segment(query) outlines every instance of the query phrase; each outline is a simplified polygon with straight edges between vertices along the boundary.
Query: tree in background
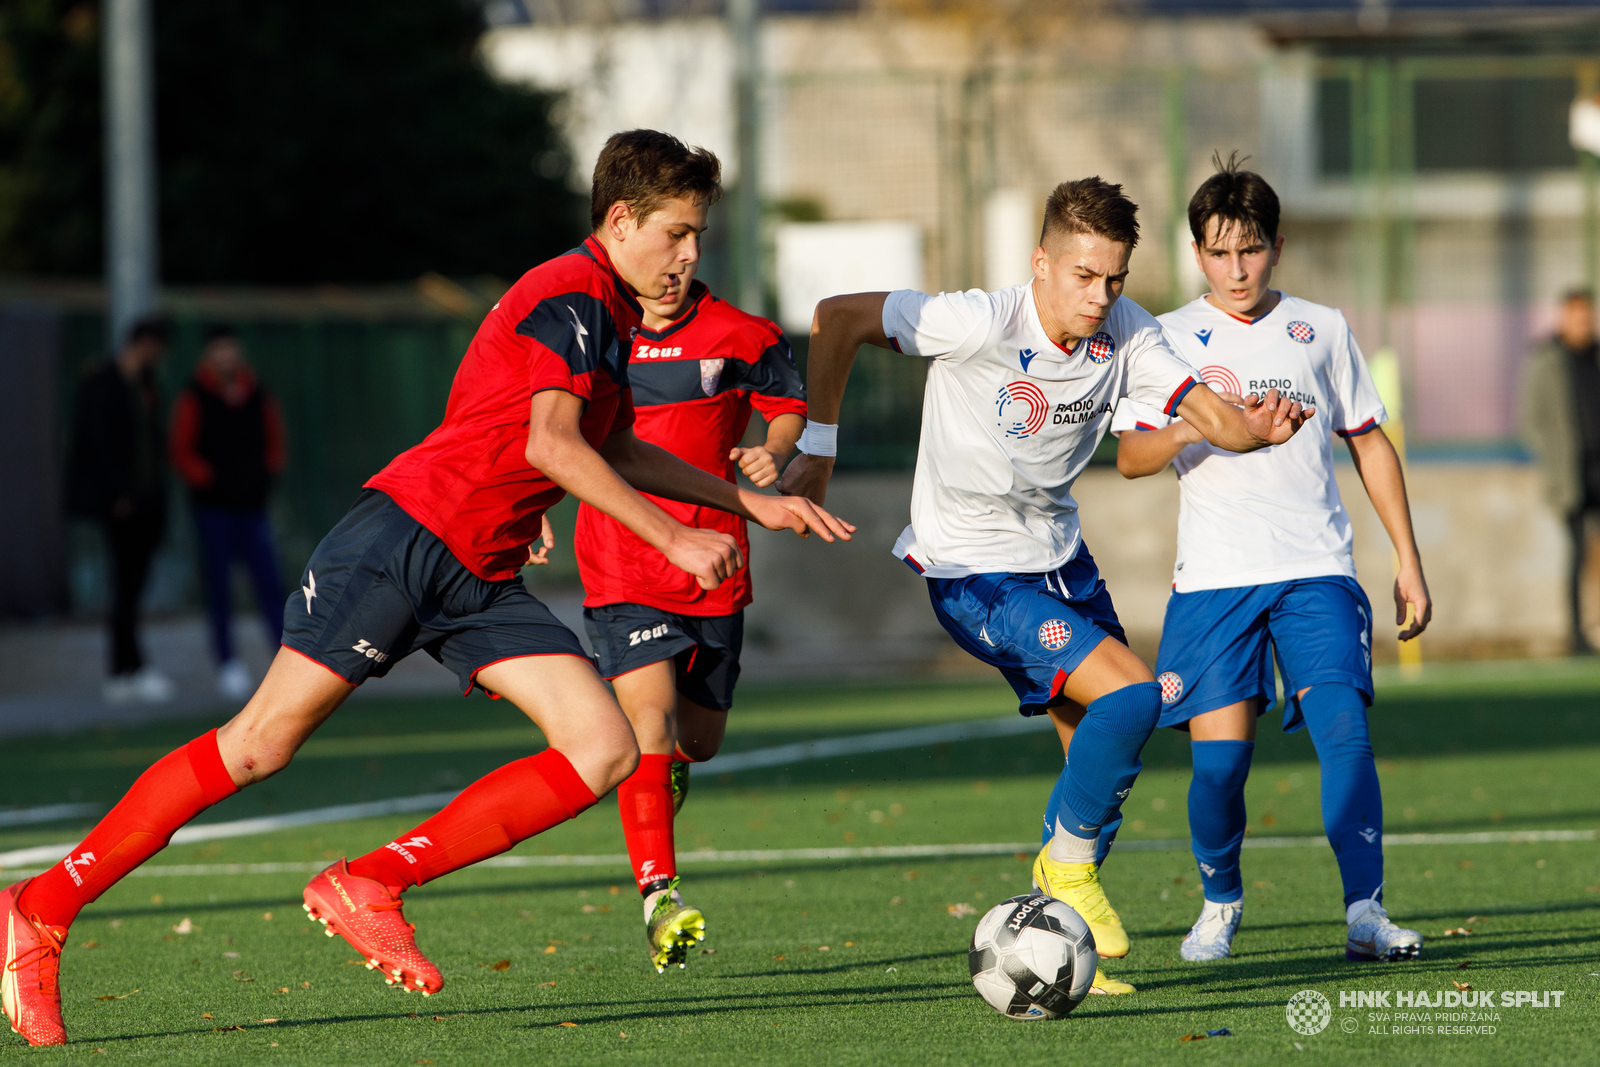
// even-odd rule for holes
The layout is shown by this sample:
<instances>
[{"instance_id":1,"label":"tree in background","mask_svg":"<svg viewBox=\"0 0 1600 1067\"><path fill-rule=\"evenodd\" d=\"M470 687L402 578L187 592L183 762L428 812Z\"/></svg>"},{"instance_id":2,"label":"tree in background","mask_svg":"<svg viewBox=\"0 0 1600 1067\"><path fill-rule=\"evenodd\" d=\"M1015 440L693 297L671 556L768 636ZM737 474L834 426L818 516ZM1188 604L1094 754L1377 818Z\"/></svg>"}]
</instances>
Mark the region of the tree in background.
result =
<instances>
[{"instance_id":1,"label":"tree in background","mask_svg":"<svg viewBox=\"0 0 1600 1067\"><path fill-rule=\"evenodd\" d=\"M161 0L156 5L157 135L161 196L162 278L181 283L305 284L413 278L426 271L511 277L570 246L584 231L584 207L564 184L569 162L549 117L550 97L493 80L477 56L482 16L463 0L279 0L274 4L236 5L203 0ZM0 271L98 276L102 263L102 152L98 20L95 5L64 0L6 0L0 7Z\"/></svg>"}]
</instances>

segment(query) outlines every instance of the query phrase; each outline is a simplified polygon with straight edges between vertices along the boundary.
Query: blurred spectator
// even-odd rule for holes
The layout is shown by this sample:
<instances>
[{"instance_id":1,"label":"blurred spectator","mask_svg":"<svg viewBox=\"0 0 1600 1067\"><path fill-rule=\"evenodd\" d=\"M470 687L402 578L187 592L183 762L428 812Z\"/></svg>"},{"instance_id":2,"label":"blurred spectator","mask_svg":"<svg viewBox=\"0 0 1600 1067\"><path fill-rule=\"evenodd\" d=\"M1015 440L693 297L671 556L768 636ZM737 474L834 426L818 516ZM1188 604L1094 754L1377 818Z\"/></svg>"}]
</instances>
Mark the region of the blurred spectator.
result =
<instances>
[{"instance_id":1,"label":"blurred spectator","mask_svg":"<svg viewBox=\"0 0 1600 1067\"><path fill-rule=\"evenodd\" d=\"M254 682L245 664L235 656L231 628L231 568L236 559L246 565L268 636L275 645L281 640L284 594L266 510L268 491L287 463L283 416L277 402L258 382L233 327L219 326L210 329L193 380L179 395L174 407L171 435L171 461L188 488L196 531L219 690L228 699L243 700L250 695Z\"/></svg>"},{"instance_id":2,"label":"blurred spectator","mask_svg":"<svg viewBox=\"0 0 1600 1067\"><path fill-rule=\"evenodd\" d=\"M1582 624L1582 589L1588 554L1590 520L1600 514L1600 346L1596 340L1594 294L1587 289L1568 291L1561 305L1557 332L1534 351L1525 365L1521 393L1522 436L1542 467L1547 501L1566 520L1572 545L1568 585L1573 653L1586 654L1593 652Z\"/></svg>"},{"instance_id":3,"label":"blurred spectator","mask_svg":"<svg viewBox=\"0 0 1600 1067\"><path fill-rule=\"evenodd\" d=\"M155 372L167 349L171 326L163 319L145 318L132 325L126 342L114 358L89 372L80 384L76 398L67 497L71 512L101 522L106 534L112 581L109 617L110 641L110 676L102 689L107 702L165 702L174 694L171 679L144 662L138 636L140 604L154 553L164 532L166 505L162 405Z\"/></svg>"}]
</instances>

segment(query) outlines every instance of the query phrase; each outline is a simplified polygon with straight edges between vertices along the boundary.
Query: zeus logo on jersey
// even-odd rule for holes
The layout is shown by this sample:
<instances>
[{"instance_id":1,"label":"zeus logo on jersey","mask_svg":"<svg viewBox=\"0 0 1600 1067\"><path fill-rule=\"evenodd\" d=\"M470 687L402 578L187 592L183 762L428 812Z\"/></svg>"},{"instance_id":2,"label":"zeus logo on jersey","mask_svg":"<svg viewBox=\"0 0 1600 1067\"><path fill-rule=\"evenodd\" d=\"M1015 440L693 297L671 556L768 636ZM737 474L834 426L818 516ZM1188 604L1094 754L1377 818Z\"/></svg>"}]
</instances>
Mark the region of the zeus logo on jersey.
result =
<instances>
[{"instance_id":1,"label":"zeus logo on jersey","mask_svg":"<svg viewBox=\"0 0 1600 1067\"><path fill-rule=\"evenodd\" d=\"M355 651L377 662L385 662L389 658L388 654L380 651L366 639L359 639L357 643L350 648Z\"/></svg>"},{"instance_id":2,"label":"zeus logo on jersey","mask_svg":"<svg viewBox=\"0 0 1600 1067\"><path fill-rule=\"evenodd\" d=\"M646 641L665 636L669 633L669 626L665 622L652 627L635 631L629 633L629 646L634 647Z\"/></svg>"},{"instance_id":3,"label":"zeus logo on jersey","mask_svg":"<svg viewBox=\"0 0 1600 1067\"><path fill-rule=\"evenodd\" d=\"M641 346L635 350L632 359L637 360L666 359L674 359L681 358L683 353L682 347L661 347Z\"/></svg>"}]
</instances>

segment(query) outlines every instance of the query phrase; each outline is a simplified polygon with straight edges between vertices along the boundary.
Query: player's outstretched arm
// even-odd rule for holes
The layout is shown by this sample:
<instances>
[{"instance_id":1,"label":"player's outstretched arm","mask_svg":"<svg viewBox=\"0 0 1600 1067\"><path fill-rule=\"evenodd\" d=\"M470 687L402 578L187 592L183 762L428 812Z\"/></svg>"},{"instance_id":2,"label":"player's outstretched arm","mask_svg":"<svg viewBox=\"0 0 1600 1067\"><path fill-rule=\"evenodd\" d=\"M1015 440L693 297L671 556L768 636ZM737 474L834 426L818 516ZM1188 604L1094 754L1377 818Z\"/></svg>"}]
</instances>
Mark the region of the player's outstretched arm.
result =
<instances>
[{"instance_id":1,"label":"player's outstretched arm","mask_svg":"<svg viewBox=\"0 0 1600 1067\"><path fill-rule=\"evenodd\" d=\"M1432 604L1415 539L1403 473L1397 453L1381 427L1376 427L1368 432L1347 438L1347 445L1373 505L1392 541L1399 563L1394 589L1397 626L1402 627L1398 639L1409 640L1423 632L1431 620Z\"/></svg>"},{"instance_id":2,"label":"player's outstretched arm","mask_svg":"<svg viewBox=\"0 0 1600 1067\"><path fill-rule=\"evenodd\" d=\"M701 588L712 589L745 565L735 539L719 532L688 527L678 522L630 486L584 439L578 426L585 400L571 393L552 389L536 393L531 402L526 460L567 491L614 518L662 552L670 562L694 576Z\"/></svg>"},{"instance_id":3,"label":"player's outstretched arm","mask_svg":"<svg viewBox=\"0 0 1600 1067\"><path fill-rule=\"evenodd\" d=\"M890 347L882 323L887 291L834 296L819 302L814 315L807 361L807 421L836 427L848 377L858 348L867 344ZM833 456L812 455L802 451L787 467L779 484L779 492L806 497L820 506L824 500L834 464Z\"/></svg>"},{"instance_id":4,"label":"player's outstretched arm","mask_svg":"<svg viewBox=\"0 0 1600 1067\"><path fill-rule=\"evenodd\" d=\"M1134 479L1156 474L1165 469L1184 448L1204 439L1200 432L1187 422L1179 419L1164 427L1153 430L1130 430L1122 433L1118 441L1117 469L1125 478Z\"/></svg>"},{"instance_id":5,"label":"player's outstretched arm","mask_svg":"<svg viewBox=\"0 0 1600 1067\"><path fill-rule=\"evenodd\" d=\"M693 466L665 449L643 441L629 429L611 434L602 446L602 457L628 484L643 492L731 512L772 530L790 529L805 538L814 532L827 541L849 538L856 528L802 497L774 496L751 492Z\"/></svg>"},{"instance_id":6,"label":"player's outstretched arm","mask_svg":"<svg viewBox=\"0 0 1600 1067\"><path fill-rule=\"evenodd\" d=\"M1315 408L1303 408L1298 402L1279 396L1277 389L1269 390L1264 398L1253 394L1242 398L1242 407L1230 404L1204 384L1198 384L1187 393L1176 414L1196 428L1207 441L1224 450L1242 453L1285 442L1315 413Z\"/></svg>"}]
</instances>

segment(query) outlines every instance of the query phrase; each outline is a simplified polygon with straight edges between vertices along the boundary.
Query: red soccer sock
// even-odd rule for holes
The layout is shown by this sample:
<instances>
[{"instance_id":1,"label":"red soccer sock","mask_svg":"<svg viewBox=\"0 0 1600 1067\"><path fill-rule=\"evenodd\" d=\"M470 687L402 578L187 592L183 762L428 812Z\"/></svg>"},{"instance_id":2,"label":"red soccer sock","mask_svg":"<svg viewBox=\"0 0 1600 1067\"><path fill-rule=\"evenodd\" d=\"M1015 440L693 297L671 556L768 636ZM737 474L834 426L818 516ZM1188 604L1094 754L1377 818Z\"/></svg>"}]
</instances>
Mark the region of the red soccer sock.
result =
<instances>
[{"instance_id":1,"label":"red soccer sock","mask_svg":"<svg viewBox=\"0 0 1600 1067\"><path fill-rule=\"evenodd\" d=\"M141 775L125 795L64 861L33 879L21 894L17 904L25 915L37 915L45 924L68 927L82 908L167 845L174 832L210 806L239 791L222 762L214 729L162 758Z\"/></svg>"},{"instance_id":2,"label":"red soccer sock","mask_svg":"<svg viewBox=\"0 0 1600 1067\"><path fill-rule=\"evenodd\" d=\"M647 893L676 874L673 814L670 774L673 756L644 753L635 772L617 788L618 805L629 855L641 893Z\"/></svg>"},{"instance_id":3,"label":"red soccer sock","mask_svg":"<svg viewBox=\"0 0 1600 1067\"><path fill-rule=\"evenodd\" d=\"M598 800L560 751L548 749L497 769L467 787L439 813L401 837L349 863L349 873L403 888L420 884L508 850L517 843L576 816Z\"/></svg>"}]
</instances>

